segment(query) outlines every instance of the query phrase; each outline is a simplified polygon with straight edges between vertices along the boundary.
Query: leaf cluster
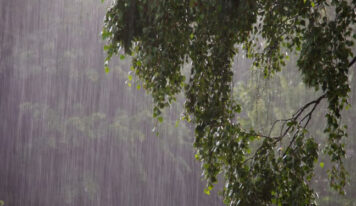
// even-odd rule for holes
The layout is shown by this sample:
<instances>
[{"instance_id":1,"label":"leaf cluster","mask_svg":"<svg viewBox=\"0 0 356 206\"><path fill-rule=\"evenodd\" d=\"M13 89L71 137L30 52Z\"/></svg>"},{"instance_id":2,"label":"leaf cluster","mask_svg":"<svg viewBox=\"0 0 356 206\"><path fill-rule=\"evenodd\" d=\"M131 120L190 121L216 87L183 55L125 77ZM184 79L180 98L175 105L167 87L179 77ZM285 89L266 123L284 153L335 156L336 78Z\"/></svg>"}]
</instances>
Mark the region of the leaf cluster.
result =
<instances>
[{"instance_id":1,"label":"leaf cluster","mask_svg":"<svg viewBox=\"0 0 356 206\"><path fill-rule=\"evenodd\" d=\"M318 158L319 149L313 137L310 136L306 128L316 107L324 99L328 101L327 125L324 132L328 134L328 145L325 150L334 164L330 172L331 186L342 194L346 180L346 172L343 166L345 151L342 141L347 135L342 124L340 113L347 104L350 87L348 82L349 60L352 55L353 35L352 27L356 21L355 9L356 1L337 0L306 0L290 1L286 0L224 1L202 0L165 1L155 0L117 0L107 12L102 37L109 42L105 48L108 53L107 61L123 47L125 53L133 57L132 65L136 75L143 81L143 87L151 93L154 100L154 116L161 120L161 110L172 103L179 92L184 89L186 100L185 106L186 114L195 126L195 142L196 156L202 163L203 174L208 183L205 191L208 195L220 174L224 175L225 183L223 194L225 203L229 205L314 205L315 194L308 184L313 174L314 163ZM307 86L323 92L321 97L306 104L289 119L284 120L285 128L279 137L274 137L256 132L243 130L237 120L241 108L232 97L232 89L233 77L232 62L239 50L239 46L243 48L255 67L263 69L266 77L282 69L288 56L285 51L297 54L297 66ZM191 72L186 82L182 70L185 63L191 63ZM285 152L278 151L278 144L281 140L289 143ZM252 143L261 143L254 154L250 156Z\"/></svg>"}]
</instances>

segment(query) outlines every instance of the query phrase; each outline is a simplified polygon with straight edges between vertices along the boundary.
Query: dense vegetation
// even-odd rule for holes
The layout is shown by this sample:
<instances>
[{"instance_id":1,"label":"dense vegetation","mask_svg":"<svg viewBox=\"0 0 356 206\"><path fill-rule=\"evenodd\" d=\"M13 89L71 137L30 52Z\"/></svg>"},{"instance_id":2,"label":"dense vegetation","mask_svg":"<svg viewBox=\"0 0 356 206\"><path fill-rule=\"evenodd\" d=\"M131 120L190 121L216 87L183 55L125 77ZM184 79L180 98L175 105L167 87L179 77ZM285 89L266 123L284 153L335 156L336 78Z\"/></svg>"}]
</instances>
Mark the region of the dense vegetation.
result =
<instances>
[{"instance_id":1,"label":"dense vegetation","mask_svg":"<svg viewBox=\"0 0 356 206\"><path fill-rule=\"evenodd\" d=\"M277 0L235 1L230 0L218 1L207 0L161 1L137 0L117 0L107 12L102 37L108 40L106 70L109 71L108 61L123 48L125 53L132 56L132 69L142 81L143 87L151 93L154 100L153 116L162 122L162 110L174 101L178 93L185 89L185 119L194 123L196 156L202 163L203 173L208 182L205 192L209 194L221 173L225 182L223 192L224 202L229 205L315 205L316 195L310 184L314 173L314 165L322 150L330 159L330 166L328 172L330 186L343 195L347 173L344 166L345 150L344 140L347 135L347 128L341 120L343 109L349 105L349 97L350 87L348 79L350 62L353 56L352 48L355 37L353 29L356 21L355 9L356 1L337 0L301 0L297 1ZM301 73L303 83L321 93L318 97L303 105L287 118L278 120L267 130L262 133L254 127L246 131L240 121L241 106L233 96L234 80L234 72L232 65L235 55L243 53L250 59L252 67L262 70L265 77L269 78L284 68L289 58L295 57L293 68ZM323 131L326 135L324 148L320 148L316 137L308 127L314 113L323 100L327 101L325 114L326 124ZM190 75L184 75L183 69L185 64L191 64Z\"/></svg>"}]
</instances>

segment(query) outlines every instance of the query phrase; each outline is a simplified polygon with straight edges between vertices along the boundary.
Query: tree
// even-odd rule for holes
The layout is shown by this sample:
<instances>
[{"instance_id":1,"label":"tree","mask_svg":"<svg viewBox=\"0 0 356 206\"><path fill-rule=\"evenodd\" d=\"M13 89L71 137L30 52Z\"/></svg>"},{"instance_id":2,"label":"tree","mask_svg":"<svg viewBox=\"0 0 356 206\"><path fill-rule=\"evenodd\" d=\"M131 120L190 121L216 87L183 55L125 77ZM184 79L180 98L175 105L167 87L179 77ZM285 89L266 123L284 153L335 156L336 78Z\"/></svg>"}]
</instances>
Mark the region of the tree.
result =
<instances>
[{"instance_id":1,"label":"tree","mask_svg":"<svg viewBox=\"0 0 356 206\"><path fill-rule=\"evenodd\" d=\"M175 100L175 96L184 89L186 99L185 108L185 118L191 120L195 126L195 140L196 158L201 161L204 176L207 180L206 194L210 192L216 182L219 174L223 175L225 183L223 194L225 203L229 205L314 205L316 196L309 183L313 175L314 164L318 158L319 151L323 150L330 158L333 165L329 171L330 186L342 194L347 174L343 165L345 153L343 140L347 135L345 126L341 121L341 112L348 103L348 94L350 90L348 76L352 55L351 48L356 37L352 29L356 21L355 9L356 1L340 0L300 0L296 1L278 0L237 1L231 0L214 1L210 0L155 1L151 0L117 0L107 12L102 36L109 42L103 49L107 50L106 68L108 71L108 61L123 48L125 53L132 56L132 68L137 76L143 81L143 87L151 93L155 103L153 116L162 121L161 110L169 105ZM298 57L296 66L303 77L304 84L322 92L322 96L305 104L289 118L275 121L268 134L262 134L255 130L245 131L237 119L241 108L232 97L232 88L233 78L232 61L238 52L245 52L252 61L252 67L263 69L266 79L284 67L289 52ZM324 131L328 137L326 147L322 149L308 131L308 125L316 108L323 100L327 100L326 127ZM182 66L188 63L192 64L188 82L182 72ZM274 135L276 125L280 125L278 135ZM285 145L282 151L279 145Z\"/></svg>"}]
</instances>

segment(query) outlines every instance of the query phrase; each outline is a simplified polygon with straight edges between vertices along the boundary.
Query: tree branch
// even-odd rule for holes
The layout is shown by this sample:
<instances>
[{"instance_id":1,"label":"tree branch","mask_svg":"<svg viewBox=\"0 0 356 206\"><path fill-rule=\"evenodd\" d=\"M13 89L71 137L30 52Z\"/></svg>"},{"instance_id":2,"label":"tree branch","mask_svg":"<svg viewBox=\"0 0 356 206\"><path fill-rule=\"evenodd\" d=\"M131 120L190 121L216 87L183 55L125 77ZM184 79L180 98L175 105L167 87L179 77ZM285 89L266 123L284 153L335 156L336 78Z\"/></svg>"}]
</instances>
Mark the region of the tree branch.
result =
<instances>
[{"instance_id":1,"label":"tree branch","mask_svg":"<svg viewBox=\"0 0 356 206\"><path fill-rule=\"evenodd\" d=\"M356 61L356 55L349 64L348 67L351 67Z\"/></svg>"},{"instance_id":2,"label":"tree branch","mask_svg":"<svg viewBox=\"0 0 356 206\"><path fill-rule=\"evenodd\" d=\"M275 139L274 144L281 141L296 124L298 127L291 141L285 151L283 155L284 156L290 148L296 138L298 133L299 133L301 128L305 129L309 123L312 117L312 115L315 110L320 103L324 98L327 98L327 94L325 93L322 95L314 100L309 102L302 107L297 110L292 116L292 118L275 120L270 129L268 136L261 134L255 133L251 135L255 135L266 138L270 138ZM278 122L282 122L284 123L281 125L281 129L280 134L281 135L272 137L271 135L275 126ZM251 157L246 159L243 163L245 163L249 160L254 159L256 155L261 148L260 146L255 153ZM304 116L298 121L298 120L301 116L311 105L313 105L312 109ZM356 55L349 64L348 67L351 67L356 61ZM284 127L290 122L294 124L292 124L287 126L287 127L284 131ZM305 124L302 127L302 123L306 120Z\"/></svg>"}]
</instances>

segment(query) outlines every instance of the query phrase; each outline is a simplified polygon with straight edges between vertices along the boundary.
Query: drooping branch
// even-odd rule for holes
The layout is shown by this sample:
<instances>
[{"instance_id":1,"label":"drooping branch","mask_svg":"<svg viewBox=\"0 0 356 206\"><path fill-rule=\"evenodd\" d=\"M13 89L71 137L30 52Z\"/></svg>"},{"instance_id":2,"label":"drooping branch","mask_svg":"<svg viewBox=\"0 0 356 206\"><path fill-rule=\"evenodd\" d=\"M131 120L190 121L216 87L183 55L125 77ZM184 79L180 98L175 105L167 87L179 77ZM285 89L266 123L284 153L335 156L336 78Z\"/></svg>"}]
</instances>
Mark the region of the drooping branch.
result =
<instances>
[{"instance_id":1,"label":"drooping branch","mask_svg":"<svg viewBox=\"0 0 356 206\"><path fill-rule=\"evenodd\" d=\"M171 101L184 87L186 98L185 108L195 124L195 142L196 156L202 163L203 175L208 180L207 194L212 189L217 180L217 175L223 173L226 182L223 193L225 202L232 205L270 205L274 200L276 204L287 204L310 205L314 199L313 191L305 181L299 181L312 175L313 165L318 156L318 147L313 138L305 136L305 129L311 120L313 114L322 100L328 98L330 112L342 110L339 100L346 97L349 89L346 65L338 62L348 62L350 45L344 40L349 38L348 28L356 21L353 9L345 9L345 1L335 1L332 7L323 2L303 1L294 2L286 1L274 1L281 5L275 5L269 1L210 1L203 4L200 0L184 1L157 1L153 5L148 1L140 1L118 0L108 12L102 37L109 39L108 61L113 54L118 54L118 45L136 45L127 43L133 41L137 44L134 49L133 69L143 82L144 88L151 92L155 103L154 117L161 118L161 109L170 105ZM231 63L236 54L234 45L242 44L247 51L248 57L254 60L254 66L265 68L266 73L280 71L285 64L282 52L286 48L293 50L300 50L297 65L304 78L304 82L314 88L322 88L327 93L301 107L289 119L275 120L268 134L260 135L254 131L246 132L233 120L238 110L231 103L231 85L233 74ZM334 147L329 150L338 159L344 156L343 145L335 137L328 142ZM188 58L192 60L190 81L185 85L185 75L181 73L184 62ZM322 19L325 15L323 7L343 12L340 18ZM278 143L282 143L285 138L288 146L284 152L289 158L280 158L281 152L277 156L274 150ZM251 142L260 137L266 137L254 155L250 156ZM256 36L262 36L268 46L262 52L257 40ZM133 23L128 13L132 12L134 7L138 14ZM275 137L271 136L278 122L282 126ZM331 135L339 124L329 125ZM338 115L328 117L333 124L338 119ZM244 165L248 157L253 160L251 165ZM305 166L300 169L298 160L304 162ZM300 191L296 194L294 189L297 184ZM356 57L348 65L353 66Z\"/></svg>"},{"instance_id":2,"label":"drooping branch","mask_svg":"<svg viewBox=\"0 0 356 206\"><path fill-rule=\"evenodd\" d=\"M320 103L323 99L327 97L326 94L324 94L314 100L309 102L302 107L297 110L292 116L291 118L285 119L281 119L274 121L268 135L267 136L262 134L257 134L258 136L266 138L271 138L276 140L276 142L277 142L281 141L283 137L287 135L287 134L295 124L296 125L302 126L301 125L305 120L307 120L303 127L304 128L308 125L312 115L316 108ZM279 136L271 136L272 133L275 126L278 122L283 122L283 123L281 127L281 131ZM310 106L313 106L311 110L305 115L301 118L300 119L301 116ZM284 131L284 128L287 124L287 128ZM300 120L298 121L299 118Z\"/></svg>"},{"instance_id":3,"label":"drooping branch","mask_svg":"<svg viewBox=\"0 0 356 206\"><path fill-rule=\"evenodd\" d=\"M281 119L274 121L270 129L268 136L260 135L259 136L268 138L272 138L276 139L277 143L279 141L290 131L294 124L290 124L284 131L284 127L289 123L287 122L295 123L299 126L300 126L304 129L306 128L310 121L313 113L317 107L320 103L322 99L327 98L327 94L325 93L316 99L312 101L309 102L302 107L297 110L292 116L291 118L285 119ZM272 137L271 134L272 133L275 126L278 122L283 122L282 126L281 127L280 135L276 137ZM312 104L313 105L312 109L298 121L298 118L303 114L305 110L309 108ZM350 62L348 65L349 69L356 61L356 57L354 57ZM307 121L302 125L305 120Z\"/></svg>"},{"instance_id":4,"label":"drooping branch","mask_svg":"<svg viewBox=\"0 0 356 206\"><path fill-rule=\"evenodd\" d=\"M261 137L275 139L274 144L281 141L295 126L298 128L295 132L292 139L286 149L283 155L284 156L287 152L294 142L301 128L305 130L310 121L312 117L313 112L315 111L317 107L323 99L327 98L327 94L325 93L316 99L307 103L296 111L292 116L291 118L285 119L279 119L274 121L269 131L269 135L258 134L254 134ZM271 136L272 133L275 127L278 122L284 122L281 126L280 135L278 136ZM254 155L244 161L246 162L249 160L254 159L255 156L261 148L262 147L259 147ZM356 61L356 57L354 57L350 63L349 62L348 67L351 67ZM306 114L302 117L301 116L307 109L311 107L312 106L311 110ZM284 128L287 126L286 130ZM302 123L305 122L304 124Z\"/></svg>"},{"instance_id":5,"label":"drooping branch","mask_svg":"<svg viewBox=\"0 0 356 206\"><path fill-rule=\"evenodd\" d=\"M297 129L293 136L293 137L282 156L284 156L294 142L299 133L301 128L305 129L306 127L309 123L311 119L313 113L322 100L328 96L325 94L322 95L316 99L307 103L296 111L292 116L291 118L285 119L276 120L273 124L271 128L268 136L260 134L253 134L255 135L266 138L274 139L273 143L274 145L279 142L281 142L284 137L295 127L297 127ZM279 136L271 136L273 129L278 122L283 122L282 126L281 127L281 131ZM245 163L249 160L254 159L256 155L261 150L262 146L261 145L251 157L246 159L244 162ZM307 109L311 107L312 106L311 110L306 114L303 116L301 116ZM287 124L287 127L284 131L284 128ZM303 125L302 125L305 120L306 120L305 124Z\"/></svg>"}]
</instances>

